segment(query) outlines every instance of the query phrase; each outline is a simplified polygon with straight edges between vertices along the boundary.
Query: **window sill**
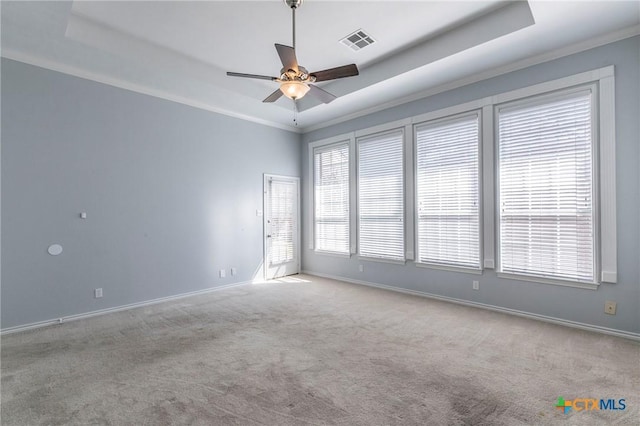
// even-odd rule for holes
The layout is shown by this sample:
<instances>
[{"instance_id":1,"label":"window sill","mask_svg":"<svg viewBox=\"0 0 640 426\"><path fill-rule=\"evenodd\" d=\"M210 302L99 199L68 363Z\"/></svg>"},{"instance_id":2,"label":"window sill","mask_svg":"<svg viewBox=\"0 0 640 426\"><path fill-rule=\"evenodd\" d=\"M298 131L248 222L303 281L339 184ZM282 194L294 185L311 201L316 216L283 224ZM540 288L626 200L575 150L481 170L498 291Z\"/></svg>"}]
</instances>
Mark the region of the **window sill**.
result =
<instances>
[{"instance_id":1,"label":"window sill","mask_svg":"<svg viewBox=\"0 0 640 426\"><path fill-rule=\"evenodd\" d=\"M387 263L401 265L405 265L407 260L403 259L394 259L386 258L374 257L370 256L358 255L358 259L363 261Z\"/></svg>"},{"instance_id":2,"label":"window sill","mask_svg":"<svg viewBox=\"0 0 640 426\"><path fill-rule=\"evenodd\" d=\"M351 257L350 253L337 252L318 250L314 250L314 253L317 254L331 256L336 257L345 258L347 259Z\"/></svg>"},{"instance_id":3,"label":"window sill","mask_svg":"<svg viewBox=\"0 0 640 426\"><path fill-rule=\"evenodd\" d=\"M594 283L581 282L573 281L556 279L533 276L524 275L509 273L500 272L496 272L496 275L500 278L510 279L514 280L523 281L533 282L543 284L554 285L577 288L593 290L597 290L600 284Z\"/></svg>"},{"instance_id":4,"label":"window sill","mask_svg":"<svg viewBox=\"0 0 640 426\"><path fill-rule=\"evenodd\" d=\"M415 265L420 268L434 269L450 271L455 272L459 272L477 275L482 275L484 270L474 268L458 266L446 265L426 263L415 261Z\"/></svg>"}]
</instances>

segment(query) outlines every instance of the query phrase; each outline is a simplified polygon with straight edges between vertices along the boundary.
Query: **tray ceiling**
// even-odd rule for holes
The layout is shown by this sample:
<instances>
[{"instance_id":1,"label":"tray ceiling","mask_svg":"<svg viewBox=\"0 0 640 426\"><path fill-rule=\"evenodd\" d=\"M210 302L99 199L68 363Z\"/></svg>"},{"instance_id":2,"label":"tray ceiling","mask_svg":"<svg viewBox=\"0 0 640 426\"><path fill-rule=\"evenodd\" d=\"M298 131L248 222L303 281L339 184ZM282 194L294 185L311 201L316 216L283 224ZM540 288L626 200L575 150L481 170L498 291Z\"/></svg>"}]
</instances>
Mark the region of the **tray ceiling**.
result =
<instances>
[{"instance_id":1,"label":"tray ceiling","mask_svg":"<svg viewBox=\"0 0 640 426\"><path fill-rule=\"evenodd\" d=\"M262 99L278 87L274 82L227 77L224 72L231 71L277 76L281 67L273 43L291 45L291 12L280 0L266 1L181 1L177 2L93 1L71 2L2 2L2 52L3 56L217 112L296 131L308 130L423 95L457 81L472 81L475 77L552 51L587 48L599 41L637 35L640 22L640 4L635 1L526 2L482 1L334 1L306 0L296 14L298 61L312 72L348 63L357 63L361 76L318 84L340 98L330 104L320 104L307 97L299 102L298 128L293 125L292 101L283 97L274 104L262 104ZM377 42L356 52L341 43L341 39L359 29L365 30Z\"/></svg>"}]
</instances>

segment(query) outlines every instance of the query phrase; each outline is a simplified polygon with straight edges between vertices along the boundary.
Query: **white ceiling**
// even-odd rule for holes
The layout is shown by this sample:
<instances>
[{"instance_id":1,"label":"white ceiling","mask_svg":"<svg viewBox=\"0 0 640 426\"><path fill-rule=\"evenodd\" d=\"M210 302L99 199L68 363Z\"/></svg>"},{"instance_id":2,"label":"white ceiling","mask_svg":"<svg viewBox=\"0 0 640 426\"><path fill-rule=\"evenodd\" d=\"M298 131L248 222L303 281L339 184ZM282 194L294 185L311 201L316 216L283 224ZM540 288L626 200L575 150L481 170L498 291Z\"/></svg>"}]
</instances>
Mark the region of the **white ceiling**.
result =
<instances>
[{"instance_id":1,"label":"white ceiling","mask_svg":"<svg viewBox=\"0 0 640 426\"><path fill-rule=\"evenodd\" d=\"M640 1L544 1L514 2L494 1L336 1L306 0L296 14L296 47L299 63L312 72L354 62L360 69L360 76L319 84L340 98L328 105L319 104L308 96L300 101L299 128L293 127L292 102L284 97L272 105L260 102L278 86L274 82L227 77L225 71L278 76L281 66L273 45L277 43L292 45L291 12L281 0L237 1L150 1L2 2L2 56L214 111L296 131L309 130L431 93L441 88L472 81L539 60L640 33ZM340 38L362 28L375 38L376 43L356 53L339 43Z\"/></svg>"}]
</instances>

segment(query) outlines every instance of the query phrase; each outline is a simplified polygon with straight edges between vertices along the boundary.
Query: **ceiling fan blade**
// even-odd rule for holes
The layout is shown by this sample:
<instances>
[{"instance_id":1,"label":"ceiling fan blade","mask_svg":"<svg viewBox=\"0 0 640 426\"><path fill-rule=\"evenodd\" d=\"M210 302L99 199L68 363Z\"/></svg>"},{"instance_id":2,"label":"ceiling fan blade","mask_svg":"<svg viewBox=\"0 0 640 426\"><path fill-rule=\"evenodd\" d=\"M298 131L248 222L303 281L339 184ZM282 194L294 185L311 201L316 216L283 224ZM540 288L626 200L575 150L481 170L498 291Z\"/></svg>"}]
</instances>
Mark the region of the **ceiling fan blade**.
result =
<instances>
[{"instance_id":1,"label":"ceiling fan blade","mask_svg":"<svg viewBox=\"0 0 640 426\"><path fill-rule=\"evenodd\" d=\"M229 76L239 77L248 78L259 79L266 80L275 81L279 78L273 77L260 75L250 74L240 73L230 72L225 73Z\"/></svg>"},{"instance_id":2,"label":"ceiling fan blade","mask_svg":"<svg viewBox=\"0 0 640 426\"><path fill-rule=\"evenodd\" d=\"M318 87L311 84L308 84L308 85L310 89L309 93L324 103L327 104L331 102L337 98L336 96Z\"/></svg>"},{"instance_id":3,"label":"ceiling fan blade","mask_svg":"<svg viewBox=\"0 0 640 426\"><path fill-rule=\"evenodd\" d=\"M309 74L316 77L316 82L331 80L341 78L349 77L359 75L358 67L354 64L349 64L351 65L347 65L329 69L311 73Z\"/></svg>"},{"instance_id":4,"label":"ceiling fan blade","mask_svg":"<svg viewBox=\"0 0 640 426\"><path fill-rule=\"evenodd\" d=\"M281 90L279 88L271 94L266 98L262 101L265 103L270 103L274 102L280 98L283 94Z\"/></svg>"},{"instance_id":5,"label":"ceiling fan blade","mask_svg":"<svg viewBox=\"0 0 640 426\"><path fill-rule=\"evenodd\" d=\"M298 73L298 63L296 57L294 48L287 46L279 44L275 44L276 49L285 70L286 71L290 69Z\"/></svg>"}]
</instances>

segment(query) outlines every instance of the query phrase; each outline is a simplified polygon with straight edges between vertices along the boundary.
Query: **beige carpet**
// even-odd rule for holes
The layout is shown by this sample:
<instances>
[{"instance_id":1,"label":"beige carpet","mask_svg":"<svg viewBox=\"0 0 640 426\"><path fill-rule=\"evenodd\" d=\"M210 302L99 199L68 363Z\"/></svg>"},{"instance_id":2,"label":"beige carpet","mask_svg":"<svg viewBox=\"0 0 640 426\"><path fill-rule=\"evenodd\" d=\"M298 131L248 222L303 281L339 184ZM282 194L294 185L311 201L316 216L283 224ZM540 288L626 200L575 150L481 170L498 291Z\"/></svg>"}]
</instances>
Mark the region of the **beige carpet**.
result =
<instances>
[{"instance_id":1,"label":"beige carpet","mask_svg":"<svg viewBox=\"0 0 640 426\"><path fill-rule=\"evenodd\" d=\"M214 425L321 425L539 425L640 424L640 345L631 341L432 300L306 276L296 276L281 282L244 286L157 305L53 326L2 337L2 425L76 424L81 425L152 425L175 424ZM625 398L626 411L562 412L554 407L559 395L565 398Z\"/></svg>"}]
</instances>

